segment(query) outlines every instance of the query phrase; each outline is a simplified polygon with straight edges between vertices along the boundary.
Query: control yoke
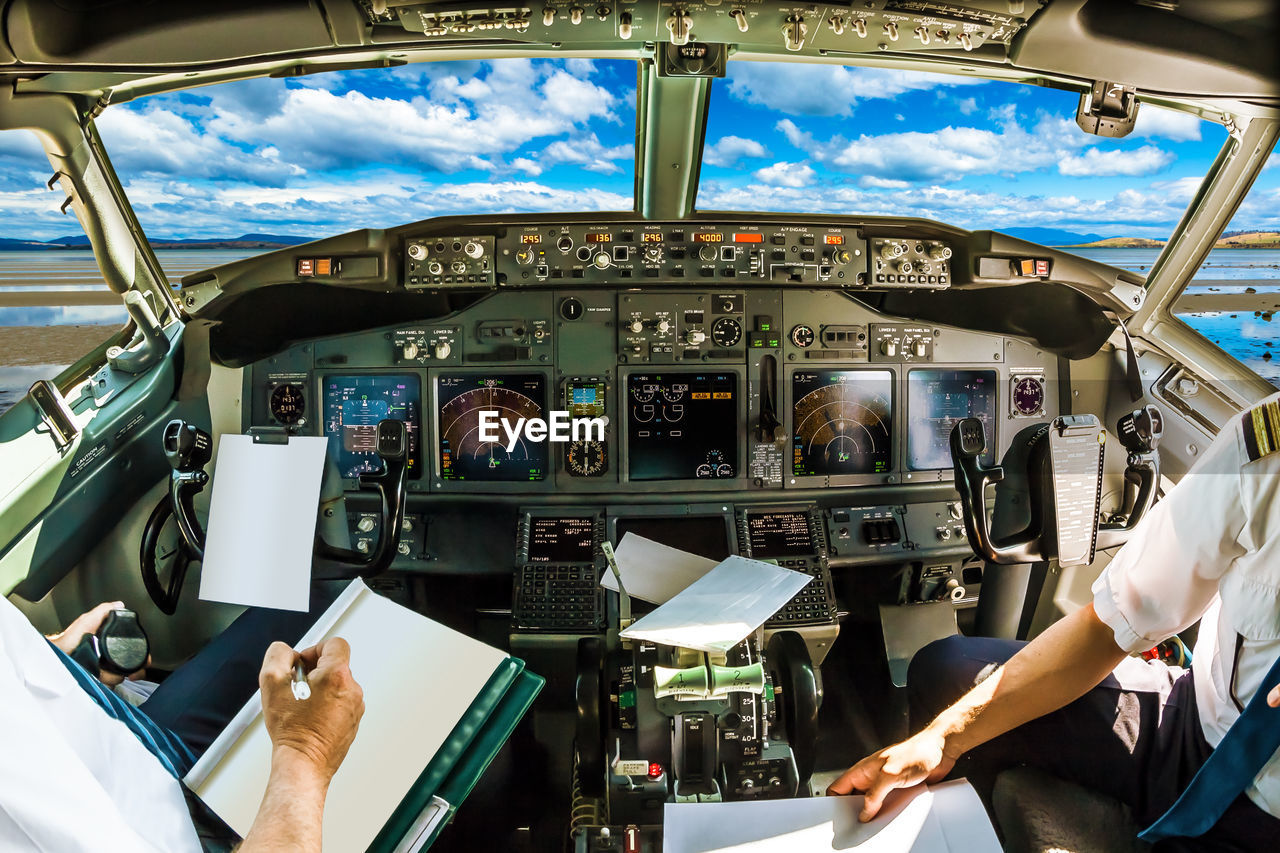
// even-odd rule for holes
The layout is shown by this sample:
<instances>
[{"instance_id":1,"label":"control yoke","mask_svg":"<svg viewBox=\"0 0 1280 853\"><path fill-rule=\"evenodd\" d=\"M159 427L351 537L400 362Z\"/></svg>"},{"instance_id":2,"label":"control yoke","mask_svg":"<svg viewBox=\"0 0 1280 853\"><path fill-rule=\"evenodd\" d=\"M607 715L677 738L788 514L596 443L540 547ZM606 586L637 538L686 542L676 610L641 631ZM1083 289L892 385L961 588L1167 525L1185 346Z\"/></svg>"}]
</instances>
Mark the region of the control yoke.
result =
<instances>
[{"instance_id":1,"label":"control yoke","mask_svg":"<svg viewBox=\"0 0 1280 853\"><path fill-rule=\"evenodd\" d=\"M953 427L950 439L955 475L967 535L974 552L992 564L1013 564L1037 562L1058 558L1064 532L1058 528L1058 504L1064 496L1055 494L1055 464L1065 473L1072 460L1067 456L1055 463L1050 458L1051 433L1061 434L1097 421L1091 415L1058 418L1051 424L1040 424L1018 434L1000 466L986 467L980 461L988 446L983 423L977 418L964 418ZM1125 542L1155 502L1160 482L1159 442L1163 434L1163 418L1159 409L1150 404L1119 418L1116 431L1128 454L1124 478L1124 494L1121 508L1105 522L1097 525L1093 546L1088 550L1090 562L1094 550L1114 548ZM1008 487L1015 478L1018 487L1025 486L1029 517L1022 529L1000 536L993 535L985 504L986 487L1003 483ZM1006 475L1006 466L1015 463L1025 469ZM1081 494L1067 499L1081 500Z\"/></svg>"},{"instance_id":2,"label":"control yoke","mask_svg":"<svg viewBox=\"0 0 1280 853\"><path fill-rule=\"evenodd\" d=\"M378 423L375 450L384 463L382 472L361 474L359 480L360 490L378 492L380 499L380 523L378 543L366 554L329 545L317 531L313 567L313 580L349 579L357 575L365 578L380 574L389 568L397 553L397 538L404 521L406 498L406 482L408 462L408 434L404 422L394 419L384 419Z\"/></svg>"},{"instance_id":3,"label":"control yoke","mask_svg":"<svg viewBox=\"0 0 1280 853\"><path fill-rule=\"evenodd\" d=\"M160 610L171 616L175 610L189 564L204 559L205 532L194 510L194 498L211 480L204 468L212 457L212 438L208 433L183 419L170 420L163 432L163 451L172 468L168 493L154 509L145 525L140 552L141 573L147 592ZM360 475L360 489L379 493L382 520L378 545L367 554L331 546L316 533L312 580L348 579L358 576L367 578L386 571L396 555L396 535L404 521L408 456L408 435L404 422L390 418L377 424L376 452L385 464L382 473ZM156 564L160 555L160 535L171 516L178 527L178 540L167 584L160 581Z\"/></svg>"}]
</instances>

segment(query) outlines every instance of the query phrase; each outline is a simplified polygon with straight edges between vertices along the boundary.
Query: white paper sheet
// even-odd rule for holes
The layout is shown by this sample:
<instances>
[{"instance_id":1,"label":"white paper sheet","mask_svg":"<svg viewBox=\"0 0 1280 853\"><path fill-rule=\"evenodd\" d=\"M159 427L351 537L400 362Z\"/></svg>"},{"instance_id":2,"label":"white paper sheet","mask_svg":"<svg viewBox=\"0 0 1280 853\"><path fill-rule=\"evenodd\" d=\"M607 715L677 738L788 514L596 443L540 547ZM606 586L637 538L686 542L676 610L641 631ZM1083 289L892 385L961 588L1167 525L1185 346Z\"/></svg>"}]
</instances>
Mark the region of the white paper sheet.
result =
<instances>
[{"instance_id":1,"label":"white paper sheet","mask_svg":"<svg viewBox=\"0 0 1280 853\"><path fill-rule=\"evenodd\" d=\"M751 802L666 804L664 812L664 853L826 853L833 850L875 853L999 853L1000 846L976 792L963 779L930 788L922 785L890 794L879 816L864 825L856 820L862 804L861 796L833 797Z\"/></svg>"},{"instance_id":2,"label":"white paper sheet","mask_svg":"<svg viewBox=\"0 0 1280 853\"><path fill-rule=\"evenodd\" d=\"M237 604L303 611L308 608L312 559L322 474L328 439L320 437L291 437L287 444L255 443L250 435L223 435L220 440L213 483L199 595L200 599Z\"/></svg>"},{"instance_id":3,"label":"white paper sheet","mask_svg":"<svg viewBox=\"0 0 1280 853\"><path fill-rule=\"evenodd\" d=\"M656 604L663 604L717 566L716 561L671 547L632 533L626 533L614 551L625 589L629 596ZM611 570L606 567L600 581L602 587L616 592L619 586Z\"/></svg>"},{"instance_id":4,"label":"white paper sheet","mask_svg":"<svg viewBox=\"0 0 1280 853\"><path fill-rule=\"evenodd\" d=\"M732 555L674 597L634 623L620 636L713 653L723 653L749 635L783 606L811 580L810 576L771 564Z\"/></svg>"},{"instance_id":5,"label":"white paper sheet","mask_svg":"<svg viewBox=\"0 0 1280 853\"><path fill-rule=\"evenodd\" d=\"M341 636L351 645L351 672L364 691L365 711L356 737L327 794L323 828L323 851L357 851L366 849L507 655L377 595L357 579L298 644L303 649L326 637ZM243 835L251 825L265 790L270 764L270 741L262 720L260 694L255 694L184 780L230 826Z\"/></svg>"}]
</instances>

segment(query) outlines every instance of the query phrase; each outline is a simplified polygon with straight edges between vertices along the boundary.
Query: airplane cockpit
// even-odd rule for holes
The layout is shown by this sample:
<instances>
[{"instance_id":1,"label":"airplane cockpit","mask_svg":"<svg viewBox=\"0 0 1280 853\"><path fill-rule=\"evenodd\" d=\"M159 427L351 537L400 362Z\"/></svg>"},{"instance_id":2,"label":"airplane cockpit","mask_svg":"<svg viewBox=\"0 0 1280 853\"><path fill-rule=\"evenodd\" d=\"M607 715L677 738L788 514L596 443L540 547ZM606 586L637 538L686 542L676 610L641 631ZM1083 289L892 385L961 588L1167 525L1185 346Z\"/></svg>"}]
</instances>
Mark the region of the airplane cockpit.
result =
<instances>
[{"instance_id":1,"label":"airplane cockpit","mask_svg":"<svg viewBox=\"0 0 1280 853\"><path fill-rule=\"evenodd\" d=\"M660 0L498 6L418 0L332 0L136 4L0 2L0 139L32 130L54 172L42 204L75 215L125 325L0 415L0 580L8 597L46 634L102 601L124 601L147 630L151 668L160 682L232 625L244 607L203 600L203 560L231 436L267 447L311 438L325 447L318 494L284 479L270 484L316 531L307 559L313 584L364 583L372 593L503 651L544 681L432 844L432 849L657 853L671 804L750 803L817 797L850 764L908 735L906 685L915 653L952 635L1028 640L1091 600L1090 584L1235 414L1274 392L1267 361L1241 359L1228 324L1203 333L1188 317L1272 319L1268 256L1232 282L1198 278L1232 234L1245 225L1279 245L1273 147L1280 129L1273 4L1078 0L876 0L841 4ZM190 198L193 234L203 227L196 184L123 177L137 158L108 159L125 134L107 120L139 103L201 104L202 93L243 80L303 86L326 75L397 75L427 91L438 63L479 102L497 88L475 75L481 63L595 61L622 63L635 121L632 205L529 188L462 193L427 217L396 212L396 188L372 202L337 191L306 206L378 212L377 218L176 271L139 212ZM1113 143L1161 118L1174 135L1214 140L1200 177L1160 183L1142 199L1124 183L1156 172L1124 157L1157 158L1156 135L1114 151L1064 143L1036 153L1038 168L1094 177L1112 198L1052 197L1053 222L1110 222L1108 208L1175 203L1181 211L1152 245L1059 237L1034 227L1048 189L1013 163L1038 141L1001 139L989 175L1022 189L999 196L940 186L922 191L847 102L876 97L890 106L924 74L1067 96L1070 114L1035 131ZM839 105L759 130L804 140L812 155L731 191L721 173L769 147L738 136L735 161L716 114L737 67L870 70L881 94L834 89L810 100ZM629 635L698 575L760 569L798 576L799 589L725 643L679 645ZM1016 824L1027 791L979 789L1007 849L1100 849L1079 824L1095 793L1074 789L1034 844ZM896 116L893 146L921 146L932 176L992 154L986 130L955 141L973 108L938 96L946 137L913 129L917 113ZM333 163L402 145L374 110L348 119L365 125L326 146ZM199 175L202 156L159 123L135 142ZM423 134L462 113L420 100ZM726 613L754 609L761 586L741 589ZM1169 661L1186 652L1180 639L1148 653ZM812 96L753 90L756 104ZM263 167L289 174L277 150ZM812 180L818 161L842 175ZM426 664L432 648L400 650ZM586 148L561 162L591 163Z\"/></svg>"}]
</instances>

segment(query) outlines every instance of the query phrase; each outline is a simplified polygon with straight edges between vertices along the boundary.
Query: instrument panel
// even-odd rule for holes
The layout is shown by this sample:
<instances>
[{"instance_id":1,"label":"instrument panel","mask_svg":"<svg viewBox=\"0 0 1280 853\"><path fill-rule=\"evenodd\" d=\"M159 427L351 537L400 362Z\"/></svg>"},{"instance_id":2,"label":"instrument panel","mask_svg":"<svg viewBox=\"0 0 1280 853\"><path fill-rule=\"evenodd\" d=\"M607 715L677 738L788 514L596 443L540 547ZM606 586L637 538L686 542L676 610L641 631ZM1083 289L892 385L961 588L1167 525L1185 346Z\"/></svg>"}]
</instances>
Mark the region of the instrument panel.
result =
<instances>
[{"instance_id":1,"label":"instrument panel","mask_svg":"<svg viewBox=\"0 0 1280 853\"><path fill-rule=\"evenodd\" d=\"M879 313L854 295L860 290L941 289L963 274L944 230L926 223L871 226L843 222L793 225L774 217L664 222L577 218L565 222L441 220L436 234L416 226L400 231L402 287L436 292L465 287L460 309L441 316L405 316L397 325L303 343L249 366L244 427L267 426L330 436L336 464L349 483L377 467L362 436L380 417L399 416L409 425L412 448L409 493L648 495L672 492L715 495L946 482L951 476L949 432L956 420L973 415L987 424L993 462L1025 421L1057 415L1057 357L1020 338Z\"/></svg>"},{"instance_id":2,"label":"instrument panel","mask_svg":"<svg viewBox=\"0 0 1280 853\"><path fill-rule=\"evenodd\" d=\"M921 236L868 238L861 228L847 225L811 226L748 222L695 223L683 222L516 224L486 234L407 236L402 248L405 289L555 286L600 283L642 285L664 283L740 282L745 284L826 285L855 288L941 290L951 286L953 248L945 241Z\"/></svg>"}]
</instances>

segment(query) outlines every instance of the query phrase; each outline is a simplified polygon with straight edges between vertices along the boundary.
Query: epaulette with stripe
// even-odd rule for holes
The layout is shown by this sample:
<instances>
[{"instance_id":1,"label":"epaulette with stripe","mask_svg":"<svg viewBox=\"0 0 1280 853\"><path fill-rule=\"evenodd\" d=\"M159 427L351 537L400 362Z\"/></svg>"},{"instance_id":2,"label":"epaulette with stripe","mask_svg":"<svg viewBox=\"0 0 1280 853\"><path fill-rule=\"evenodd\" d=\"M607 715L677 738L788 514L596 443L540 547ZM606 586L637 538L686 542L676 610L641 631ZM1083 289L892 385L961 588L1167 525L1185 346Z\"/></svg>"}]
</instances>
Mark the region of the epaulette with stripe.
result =
<instances>
[{"instance_id":1,"label":"epaulette with stripe","mask_svg":"<svg viewBox=\"0 0 1280 853\"><path fill-rule=\"evenodd\" d=\"M1280 399L1272 399L1255 406L1245 413L1242 419L1242 430L1246 453L1249 461L1255 461L1276 452L1280 452Z\"/></svg>"}]
</instances>

